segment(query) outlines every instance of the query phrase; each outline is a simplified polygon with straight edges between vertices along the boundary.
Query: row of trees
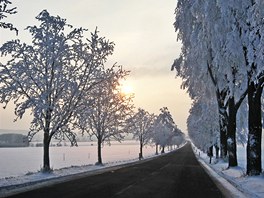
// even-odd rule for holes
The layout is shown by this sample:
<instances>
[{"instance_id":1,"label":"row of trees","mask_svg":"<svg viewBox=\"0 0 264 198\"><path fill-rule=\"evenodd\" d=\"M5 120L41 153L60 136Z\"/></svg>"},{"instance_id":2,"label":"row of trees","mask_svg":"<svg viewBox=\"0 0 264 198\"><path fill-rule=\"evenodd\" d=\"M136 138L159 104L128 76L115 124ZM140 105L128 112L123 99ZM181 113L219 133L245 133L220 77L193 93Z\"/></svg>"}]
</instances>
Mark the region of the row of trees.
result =
<instances>
[{"instance_id":1,"label":"row of trees","mask_svg":"<svg viewBox=\"0 0 264 198\"><path fill-rule=\"evenodd\" d=\"M243 118L247 118L248 126L242 126L243 132L247 130L247 175L258 175L262 172L261 165L261 138L262 134L261 109L262 105L261 98L263 87L264 74L263 69L263 43L264 25L263 21L264 15L263 9L264 5L262 1L254 0L246 0L242 2L238 0L226 1L223 0L217 1L193 0L189 1L179 0L176 9L176 20L174 24L179 40L181 40L183 45L180 57L174 61L172 68L176 70L177 75L184 79L183 88L187 88L190 95L194 102L188 122L188 129L194 139L201 139L204 134L208 134L203 141L208 146L220 143L220 156L224 158L228 157L229 166L237 166L237 159L236 148L239 131L237 133L237 128L241 128L240 124L237 126L237 114L239 110L249 114ZM202 117L196 117L200 111ZM243 100L246 104L241 107ZM202 136L197 134L201 132Z\"/></svg>"},{"instance_id":2,"label":"row of trees","mask_svg":"<svg viewBox=\"0 0 264 198\"><path fill-rule=\"evenodd\" d=\"M161 153L165 152L164 150L166 146L171 146L176 145L178 146L184 142L185 138L183 133L177 127L173 120L173 119L167 107L160 108L160 114L158 115L151 114L143 109L139 108L137 112L133 115L126 121L127 123L125 127L125 131L133 134L134 138L138 140L140 144L140 148L139 159L143 159L143 147L148 144L156 144L156 154L158 154L158 147L161 146Z\"/></svg>"},{"instance_id":3,"label":"row of trees","mask_svg":"<svg viewBox=\"0 0 264 198\"><path fill-rule=\"evenodd\" d=\"M22 43L19 39L6 42L0 49L1 55L9 59L4 63L0 63L0 80L1 84L0 95L0 102L5 104L4 108L10 101L14 101L16 106L15 111L17 118L22 118L26 110L31 110L33 117L29 134L30 141L37 132L44 131L44 141L43 139L44 150L43 171L50 171L49 146L52 138L59 139L68 139L72 145L78 145L75 139L76 135L73 131L74 124L79 116L80 118L85 110L84 106L94 102L89 98L93 91L100 89L101 83L110 81L114 78L125 78L126 72L122 68L115 65L109 69L105 69L104 65L108 56L112 54L115 45L104 38L99 36L97 29L92 33L89 39L84 38L85 29L81 28L74 28L63 19L58 16L51 16L45 9L35 18L40 22L40 26L28 26L27 29L31 34L33 40L31 44Z\"/></svg>"},{"instance_id":4,"label":"row of trees","mask_svg":"<svg viewBox=\"0 0 264 198\"><path fill-rule=\"evenodd\" d=\"M214 145L216 152L216 157L219 157L219 121L217 116L218 114L217 109L217 105L214 101L210 101L209 103L205 100L198 100L192 103L194 104L190 110L190 114L187 120L187 125L189 137L190 137L195 145L200 149L205 152L208 152Z\"/></svg>"},{"instance_id":5,"label":"row of trees","mask_svg":"<svg viewBox=\"0 0 264 198\"><path fill-rule=\"evenodd\" d=\"M64 140L68 139L72 146L77 146L76 131L86 134L97 139L98 153L98 164L102 164L102 158L101 149L104 143L109 143L112 139L122 141L125 133L131 132L140 140L141 150L141 157L143 157L142 147L151 140L151 134L158 134L157 128L164 133L164 138L155 138L155 143L164 147L173 144L172 138L177 134L183 135L177 129L168 110L163 108L160 116L151 115L140 108L139 113L134 113L133 94L126 94L122 92L120 82L126 78L129 73L116 64L109 68L104 67L107 59L113 52L114 43L100 37L97 28L90 34L90 38L85 38L86 29L74 27L58 16L52 16L44 9L36 18L39 22L39 26L30 26L26 28L32 36L31 44L22 43L19 39L6 42L0 49L1 56L6 58L0 62L0 103L4 103L4 108L12 101L15 105L16 120L22 118L26 111L30 111L33 118L28 136L30 141L38 132L43 132L43 171L50 171L49 147L52 139ZM148 134L147 140L139 133ZM10 1L4 1L5 5ZM142 128L138 129L141 124Z\"/></svg>"}]
</instances>

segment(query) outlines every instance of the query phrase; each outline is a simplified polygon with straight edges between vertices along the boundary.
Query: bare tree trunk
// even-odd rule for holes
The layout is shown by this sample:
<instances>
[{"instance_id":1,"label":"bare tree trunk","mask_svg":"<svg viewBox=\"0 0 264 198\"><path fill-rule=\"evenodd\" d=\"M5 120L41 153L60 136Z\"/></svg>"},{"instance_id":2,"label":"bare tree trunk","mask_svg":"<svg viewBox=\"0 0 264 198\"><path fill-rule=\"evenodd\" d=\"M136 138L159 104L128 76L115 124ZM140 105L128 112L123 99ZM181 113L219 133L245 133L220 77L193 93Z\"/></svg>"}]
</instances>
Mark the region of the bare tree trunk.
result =
<instances>
[{"instance_id":1,"label":"bare tree trunk","mask_svg":"<svg viewBox=\"0 0 264 198\"><path fill-rule=\"evenodd\" d=\"M46 112L45 119L44 135L43 144L44 153L43 160L43 170L41 171L47 172L51 171L50 166L49 149L50 143L52 136L52 134L50 134L50 130L51 116L52 112L51 108L48 108ZM47 101L50 101L49 94L47 97Z\"/></svg>"},{"instance_id":2,"label":"bare tree trunk","mask_svg":"<svg viewBox=\"0 0 264 198\"><path fill-rule=\"evenodd\" d=\"M162 146L162 148L161 153L165 153L165 146Z\"/></svg>"},{"instance_id":3,"label":"bare tree trunk","mask_svg":"<svg viewBox=\"0 0 264 198\"><path fill-rule=\"evenodd\" d=\"M140 147L139 160L143 159L143 144L144 143L140 142Z\"/></svg>"},{"instance_id":4,"label":"bare tree trunk","mask_svg":"<svg viewBox=\"0 0 264 198\"><path fill-rule=\"evenodd\" d=\"M208 149L207 154L209 157L209 164L213 163L212 162L213 152L213 146L210 146Z\"/></svg>"},{"instance_id":5,"label":"bare tree trunk","mask_svg":"<svg viewBox=\"0 0 264 198\"><path fill-rule=\"evenodd\" d=\"M50 164L49 153L50 139L49 132L45 131L44 133L43 146L43 153L44 151L43 160L43 166L42 171L44 172L48 172L52 169L50 169Z\"/></svg>"},{"instance_id":6,"label":"bare tree trunk","mask_svg":"<svg viewBox=\"0 0 264 198\"><path fill-rule=\"evenodd\" d=\"M237 153L236 134L236 113L234 97L230 97L228 103L228 109L229 113L228 118L227 137L227 141L228 159L229 167L233 167L238 165L237 160Z\"/></svg>"},{"instance_id":7,"label":"bare tree trunk","mask_svg":"<svg viewBox=\"0 0 264 198\"><path fill-rule=\"evenodd\" d=\"M248 116L248 132L247 153L247 175L258 175L260 174L262 170L261 163L261 148L262 130L262 126L261 117L262 119L261 110L261 97L263 89L261 85L264 82L259 82L262 83L257 85L253 82L250 82L248 86L248 103L249 107Z\"/></svg>"},{"instance_id":8,"label":"bare tree trunk","mask_svg":"<svg viewBox=\"0 0 264 198\"><path fill-rule=\"evenodd\" d=\"M98 138L97 147L98 160L96 164L97 165L102 165L102 155L101 151L102 141L100 137Z\"/></svg>"},{"instance_id":9,"label":"bare tree trunk","mask_svg":"<svg viewBox=\"0 0 264 198\"><path fill-rule=\"evenodd\" d=\"M156 155L158 155L158 144L156 144Z\"/></svg>"}]
</instances>

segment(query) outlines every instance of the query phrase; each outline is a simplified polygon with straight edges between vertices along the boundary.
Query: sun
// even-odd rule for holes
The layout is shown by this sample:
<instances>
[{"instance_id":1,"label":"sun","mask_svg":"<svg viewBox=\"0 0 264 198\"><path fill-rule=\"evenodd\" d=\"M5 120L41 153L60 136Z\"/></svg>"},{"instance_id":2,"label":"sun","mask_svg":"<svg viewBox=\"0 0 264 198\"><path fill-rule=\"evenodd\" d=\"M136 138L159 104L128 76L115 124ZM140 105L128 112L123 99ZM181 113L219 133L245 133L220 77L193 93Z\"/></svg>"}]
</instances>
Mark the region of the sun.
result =
<instances>
[{"instance_id":1,"label":"sun","mask_svg":"<svg viewBox=\"0 0 264 198\"><path fill-rule=\"evenodd\" d=\"M132 94L133 90L132 86L128 85L122 85L121 89L121 93L122 92L125 94Z\"/></svg>"},{"instance_id":2,"label":"sun","mask_svg":"<svg viewBox=\"0 0 264 198\"><path fill-rule=\"evenodd\" d=\"M126 95L130 95L133 94L134 90L133 91L133 86L127 81L122 81L121 80L120 85L119 89L120 87L120 92Z\"/></svg>"}]
</instances>

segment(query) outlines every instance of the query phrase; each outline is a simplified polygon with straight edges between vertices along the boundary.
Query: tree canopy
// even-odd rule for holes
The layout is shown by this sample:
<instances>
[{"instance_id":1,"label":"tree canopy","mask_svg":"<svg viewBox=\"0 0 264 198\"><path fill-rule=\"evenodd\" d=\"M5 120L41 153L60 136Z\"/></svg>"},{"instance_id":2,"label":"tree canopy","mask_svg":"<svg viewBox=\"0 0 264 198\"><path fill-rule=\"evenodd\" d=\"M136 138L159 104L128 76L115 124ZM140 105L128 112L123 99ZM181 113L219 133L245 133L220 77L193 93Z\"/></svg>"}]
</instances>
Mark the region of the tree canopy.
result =
<instances>
[{"instance_id":1,"label":"tree canopy","mask_svg":"<svg viewBox=\"0 0 264 198\"><path fill-rule=\"evenodd\" d=\"M0 96L0 102L7 104L13 100L16 106L15 111L17 118L22 118L26 110L30 110L33 116L29 135L30 139L40 131L44 131L44 169L49 170L49 151L48 147L52 137L59 139L67 138L71 141L72 145L76 145L75 133L71 129L71 124L75 119L75 112L80 104L83 95L103 80L102 72L104 71L104 64L107 58L113 52L114 44L99 36L97 29L91 33L91 39L85 39L83 34L86 30L82 28L75 28L71 25L67 24L66 20L58 16L51 16L45 9L35 18L40 22L40 26L28 26L27 29L30 33L32 37L32 45L23 43L19 40L10 41L2 45L0 51L2 56L11 57L6 64L0 64L0 79L1 83Z\"/></svg>"},{"instance_id":2,"label":"tree canopy","mask_svg":"<svg viewBox=\"0 0 264 198\"><path fill-rule=\"evenodd\" d=\"M179 0L175 11L176 17L174 25L179 39L183 44L180 57L175 60L172 66L176 71L177 75L184 79L183 88L187 88L188 92L195 102L203 98L204 102L209 101L213 98L211 93L215 93L215 97L217 101L218 107L220 134L221 156L226 157L226 147L228 154L229 166L237 166L236 151L236 130L237 112L246 96L249 108L248 113L248 140L247 144L248 166L247 171L248 175L261 173L261 136L262 132L261 113L261 97L264 77L263 68L263 36L264 32L263 19L264 14L263 11L264 5L262 1L254 0L247 0L242 2L237 0L227 1L222 0L218 1L195 0L189 1ZM212 81L208 81L208 76Z\"/></svg>"}]
</instances>

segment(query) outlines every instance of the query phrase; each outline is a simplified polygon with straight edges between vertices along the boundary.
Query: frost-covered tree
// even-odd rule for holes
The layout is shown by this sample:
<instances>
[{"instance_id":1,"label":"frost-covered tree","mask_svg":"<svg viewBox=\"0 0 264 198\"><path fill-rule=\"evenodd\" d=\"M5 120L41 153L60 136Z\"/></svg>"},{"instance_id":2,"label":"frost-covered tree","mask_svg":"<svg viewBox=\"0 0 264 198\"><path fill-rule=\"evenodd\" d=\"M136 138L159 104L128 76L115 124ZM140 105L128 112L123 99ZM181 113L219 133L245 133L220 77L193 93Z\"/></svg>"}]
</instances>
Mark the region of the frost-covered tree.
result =
<instances>
[{"instance_id":1,"label":"frost-covered tree","mask_svg":"<svg viewBox=\"0 0 264 198\"><path fill-rule=\"evenodd\" d=\"M263 1L255 0L247 0L242 3L238 1L230 2L226 6L220 5L233 19L233 23L234 29L238 32L239 38L241 41L241 47L244 58L246 65L245 73L244 75L246 80L247 77L248 95L248 131L247 154L247 175L258 175L262 172L261 161L261 144L262 131L261 98L263 90L264 76L264 63L263 54L264 46L263 48L264 25L263 21L264 15L263 8L264 10L264 5Z\"/></svg>"},{"instance_id":2,"label":"frost-covered tree","mask_svg":"<svg viewBox=\"0 0 264 198\"><path fill-rule=\"evenodd\" d=\"M16 7L10 8L9 7L10 4L12 4L12 2L8 0L0 0L0 28L8 29L12 31L16 31L16 34L18 34L18 32L17 28L15 28L13 24L8 22L4 22L4 19L8 17L6 16L9 15L16 14L17 13L16 9L17 9Z\"/></svg>"},{"instance_id":3,"label":"frost-covered tree","mask_svg":"<svg viewBox=\"0 0 264 198\"><path fill-rule=\"evenodd\" d=\"M220 136L219 130L218 113L216 100L207 101L200 99L201 100L196 100L194 101L191 109L190 110L190 114L187 120L187 122L188 132L189 136L195 145L200 149L205 152L211 147L216 146L214 147L218 148L219 142L219 134Z\"/></svg>"},{"instance_id":4,"label":"frost-covered tree","mask_svg":"<svg viewBox=\"0 0 264 198\"><path fill-rule=\"evenodd\" d=\"M26 28L31 34L33 43L29 44L22 43L18 40L9 41L0 48L1 55L10 58L6 63L1 63L0 68L0 102L6 105L12 101L16 104L15 113L17 119L23 117L25 111L29 110L33 116L29 134L29 140L38 132L43 131L44 156L43 159L43 171L50 171L49 146L52 138L61 139L67 138L73 145L76 145L75 133L71 129L70 123L75 122L75 112L78 108L84 94L102 81L102 73L107 56L112 55L114 44L99 36L97 30L91 34L91 39L85 39L83 34L85 30L82 28L74 28L63 19L58 16L51 16L45 9L35 18L40 22L39 26L30 26Z\"/></svg>"},{"instance_id":5,"label":"frost-covered tree","mask_svg":"<svg viewBox=\"0 0 264 198\"><path fill-rule=\"evenodd\" d=\"M221 65L221 60L227 60L227 63L232 63L230 68L232 68L231 72L227 72L228 85L230 90L229 97L233 95L239 101L237 92L235 93L232 88L234 79L236 83L240 84L239 88L242 90L246 90L248 94L248 132L247 155L247 175L257 175L261 173L261 138L262 134L261 111L261 97L263 89L264 75L263 68L264 70L263 57L263 36L264 30L263 19L264 15L263 11L264 5L263 1L253 0L246 0L242 2L237 0L231 1L218 1L217 5L220 9L221 14L220 21L226 25L225 32L218 35L216 33L218 40L221 35L224 36L225 43L223 56L216 59ZM229 105L233 105L232 102L229 101ZM225 69L229 67L221 67ZM233 123L232 120L228 123Z\"/></svg>"},{"instance_id":6,"label":"frost-covered tree","mask_svg":"<svg viewBox=\"0 0 264 198\"><path fill-rule=\"evenodd\" d=\"M237 21L233 16L236 11L235 11L234 7L228 7L229 1L225 6L223 1L219 1L217 5L221 13L218 22L212 27L218 27L218 35L217 31L213 31L215 36L214 41L218 38L222 41L223 45L219 48L222 52L219 54L215 52L214 63L220 65L220 71L222 71L225 76L227 80L227 86L228 90L227 95L228 119L227 131L228 135L228 142L229 166L237 166L236 151L236 118L238 110L242 102L246 96L248 90L246 82L244 79L246 78L246 63L243 55L243 51L241 39L241 33L240 29L237 25ZM237 1L236 4L242 4Z\"/></svg>"},{"instance_id":7,"label":"frost-covered tree","mask_svg":"<svg viewBox=\"0 0 264 198\"><path fill-rule=\"evenodd\" d=\"M178 1L178 5L176 9L176 18L175 27L179 34L179 38L183 43L182 53L180 58L174 62L173 68L180 72L185 71L187 86L195 87L195 81L197 81L206 74L209 73L216 91L219 112L221 131L221 147L223 146L224 134L226 130L227 139L229 166L237 166L236 147L236 116L238 109L246 95L247 89L244 79L245 69L245 63L243 56L239 35L234 26L232 18L226 14L223 15L221 7L219 5L221 1L215 1L195 0L193 1ZM189 69L178 69L184 67ZM193 88L191 90L197 90Z\"/></svg>"},{"instance_id":8,"label":"frost-covered tree","mask_svg":"<svg viewBox=\"0 0 264 198\"><path fill-rule=\"evenodd\" d=\"M126 118L130 116L133 110L133 94L125 94L121 91L120 82L128 75L128 71L123 70L122 67L115 66L102 73L103 77L108 78L102 82L94 87L90 92L83 97L82 102L79 108L77 121L76 126L84 133L88 133L90 137L94 137L97 139L98 157L97 165L103 164L102 158L102 154L101 150L102 146L106 143L110 144L110 141L113 140L121 141L124 137L124 130Z\"/></svg>"},{"instance_id":9,"label":"frost-covered tree","mask_svg":"<svg viewBox=\"0 0 264 198\"><path fill-rule=\"evenodd\" d=\"M154 114L151 114L143 109L139 108L137 112L135 112L133 116L128 119L127 120L127 124L125 130L127 132L133 134L133 138L134 138L139 141L140 146L139 159L142 159L143 157L143 147L149 143L152 137L152 130L154 122L155 117Z\"/></svg>"},{"instance_id":10,"label":"frost-covered tree","mask_svg":"<svg viewBox=\"0 0 264 198\"><path fill-rule=\"evenodd\" d=\"M185 140L185 135L175 124L175 128L172 134L171 135L170 140L168 144L168 149L172 150L173 148L173 147L177 146L177 148L184 143L185 143L186 139Z\"/></svg>"},{"instance_id":11,"label":"frost-covered tree","mask_svg":"<svg viewBox=\"0 0 264 198\"><path fill-rule=\"evenodd\" d=\"M184 134L180 131L177 132L179 133L177 133L172 137L171 144L174 145L176 145L179 149L179 146L185 142L185 138Z\"/></svg>"},{"instance_id":12,"label":"frost-covered tree","mask_svg":"<svg viewBox=\"0 0 264 198\"><path fill-rule=\"evenodd\" d=\"M156 145L157 148L158 144L161 148L162 149L161 153L164 153L165 151L165 147L171 145L171 141L173 136L174 136L177 131L177 127L167 107L164 107L160 109L160 113L155 119L152 131L153 135L152 136L152 140Z\"/></svg>"},{"instance_id":13,"label":"frost-covered tree","mask_svg":"<svg viewBox=\"0 0 264 198\"><path fill-rule=\"evenodd\" d=\"M224 83L218 83L221 81L217 78L210 78L215 76L215 74L218 69L212 67L212 51L210 48L211 43L206 38L210 35L203 29L204 25L202 19L205 17L201 14L205 12L198 13L197 9L202 9L202 3L200 8L197 4L195 8L195 3L199 3L196 1L179 1L176 10L176 19L174 26L178 34L178 39L181 40L183 44L182 48L182 52L179 58L175 60L172 69L176 69L176 75L181 77L183 79L182 88L186 89L193 100L196 100L202 95L207 97L202 97L205 99L211 100L215 93L218 103L220 130L220 137L221 157L225 158L227 154L227 113L226 100L227 90ZM215 15L213 16L207 14L206 16L211 17L212 21L217 20L216 15L218 14L217 9L215 9Z\"/></svg>"}]
</instances>

